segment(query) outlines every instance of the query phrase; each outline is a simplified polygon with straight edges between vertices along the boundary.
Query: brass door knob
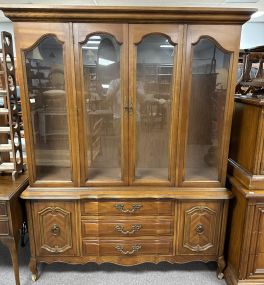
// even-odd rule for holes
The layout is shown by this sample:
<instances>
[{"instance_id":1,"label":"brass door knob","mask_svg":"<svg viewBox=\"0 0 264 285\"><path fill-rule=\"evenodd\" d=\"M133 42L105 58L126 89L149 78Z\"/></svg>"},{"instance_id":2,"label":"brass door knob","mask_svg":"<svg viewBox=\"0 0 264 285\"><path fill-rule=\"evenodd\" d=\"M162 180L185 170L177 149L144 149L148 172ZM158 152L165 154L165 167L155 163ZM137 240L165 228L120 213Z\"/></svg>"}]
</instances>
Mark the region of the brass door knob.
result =
<instances>
[{"instance_id":1,"label":"brass door knob","mask_svg":"<svg viewBox=\"0 0 264 285\"><path fill-rule=\"evenodd\" d=\"M202 224L198 224L195 229L198 234L203 234L204 232L204 226Z\"/></svg>"},{"instance_id":2,"label":"brass door knob","mask_svg":"<svg viewBox=\"0 0 264 285\"><path fill-rule=\"evenodd\" d=\"M54 224L51 229L51 231L52 235L57 236L60 234L60 227L56 224Z\"/></svg>"}]
</instances>

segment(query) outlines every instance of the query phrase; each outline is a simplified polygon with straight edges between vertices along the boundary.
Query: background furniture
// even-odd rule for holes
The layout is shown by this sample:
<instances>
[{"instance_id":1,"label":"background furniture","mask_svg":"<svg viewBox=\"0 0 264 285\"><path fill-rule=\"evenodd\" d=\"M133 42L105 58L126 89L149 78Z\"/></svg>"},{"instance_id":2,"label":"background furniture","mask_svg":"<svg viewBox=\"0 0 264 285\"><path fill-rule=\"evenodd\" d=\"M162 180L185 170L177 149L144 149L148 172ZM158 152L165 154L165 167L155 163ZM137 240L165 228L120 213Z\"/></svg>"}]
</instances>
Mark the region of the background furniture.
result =
<instances>
[{"instance_id":1,"label":"background furniture","mask_svg":"<svg viewBox=\"0 0 264 285\"><path fill-rule=\"evenodd\" d=\"M239 70L241 74L236 87L236 93L244 95L251 93L255 96L260 95L264 93L264 74L263 70L264 54L264 49L263 45L255 48L246 50L240 53L240 57Z\"/></svg>"},{"instance_id":2,"label":"background furniture","mask_svg":"<svg viewBox=\"0 0 264 285\"><path fill-rule=\"evenodd\" d=\"M264 189L263 163L264 135L264 122L263 118L264 104L263 99L249 96L237 96L236 98L230 149L229 170L229 179L235 199L231 202L230 215L229 238L227 268L225 272L228 284L262 284L264 280Z\"/></svg>"},{"instance_id":3,"label":"background furniture","mask_svg":"<svg viewBox=\"0 0 264 285\"><path fill-rule=\"evenodd\" d=\"M2 32L1 35L2 46L0 64L0 78L1 86L0 95L2 102L0 100L0 173L11 172L13 180L17 178L18 174L24 171L22 148L21 134L20 130L21 126L21 119L20 115L21 109L18 102L16 88L15 67L13 51L13 46L12 35L7 32Z\"/></svg>"},{"instance_id":4,"label":"background furniture","mask_svg":"<svg viewBox=\"0 0 264 285\"><path fill-rule=\"evenodd\" d=\"M223 254L228 204L231 194L225 187L229 140L241 26L255 10L245 9L170 8L114 7L65 7L55 8L27 5L0 7L14 23L23 108L25 120L30 186L21 196L26 199L31 251L30 267L34 281L37 277L37 263L62 261L67 263L108 262L124 265L131 265L146 262L160 262L217 261L219 268L218 277L222 279L225 266ZM40 58L38 67L45 66L48 74L59 65L64 72L64 85L55 86L50 82L43 88L32 90L31 74L26 67L33 57ZM31 117L36 108L48 113L54 106L67 111L64 118L57 116L45 120L45 131L52 134L44 140L39 129L44 128L39 117ZM64 90L53 104L45 104L47 96L46 90ZM156 80L159 87L155 90L149 86L150 80L146 72ZM86 66L95 60L97 73L100 65L100 76ZM111 42L111 52L104 48L106 42ZM166 70L157 69L157 65L166 66Z\"/></svg>"},{"instance_id":5,"label":"background furniture","mask_svg":"<svg viewBox=\"0 0 264 285\"><path fill-rule=\"evenodd\" d=\"M16 181L13 181L10 176L4 175L0 176L0 236L0 241L9 248L13 264L14 271L15 275L16 285L20 285L19 278L18 255L18 249L21 231L25 222L25 208L23 207L24 203L20 198L20 194L25 190L28 185L28 178L26 172L25 174L20 175Z\"/></svg>"}]
</instances>

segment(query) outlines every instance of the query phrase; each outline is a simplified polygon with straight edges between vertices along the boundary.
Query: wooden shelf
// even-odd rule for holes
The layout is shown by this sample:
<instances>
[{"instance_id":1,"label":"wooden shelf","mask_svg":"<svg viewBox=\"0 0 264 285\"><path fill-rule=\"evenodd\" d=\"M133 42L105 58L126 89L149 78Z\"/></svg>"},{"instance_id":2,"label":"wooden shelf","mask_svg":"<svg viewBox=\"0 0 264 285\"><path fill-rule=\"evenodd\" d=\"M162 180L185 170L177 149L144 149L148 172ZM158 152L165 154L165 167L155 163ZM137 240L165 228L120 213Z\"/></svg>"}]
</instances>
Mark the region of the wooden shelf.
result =
<instances>
[{"instance_id":1,"label":"wooden shelf","mask_svg":"<svg viewBox=\"0 0 264 285\"><path fill-rule=\"evenodd\" d=\"M9 112L8 109L4 108L0 108L0 115L8 115Z\"/></svg>"},{"instance_id":2,"label":"wooden shelf","mask_svg":"<svg viewBox=\"0 0 264 285\"><path fill-rule=\"evenodd\" d=\"M1 97L6 96L7 96L7 91L5 90L0 90L0 96L3 96Z\"/></svg>"},{"instance_id":3,"label":"wooden shelf","mask_svg":"<svg viewBox=\"0 0 264 285\"><path fill-rule=\"evenodd\" d=\"M10 144L0 144L0 152L8 152L12 151L12 145Z\"/></svg>"},{"instance_id":4,"label":"wooden shelf","mask_svg":"<svg viewBox=\"0 0 264 285\"><path fill-rule=\"evenodd\" d=\"M0 164L0 172L5 171L3 172L8 171L13 171L15 170L14 163L10 162L8 162Z\"/></svg>"},{"instance_id":5,"label":"wooden shelf","mask_svg":"<svg viewBox=\"0 0 264 285\"><path fill-rule=\"evenodd\" d=\"M10 133L10 127L0 127L0 133Z\"/></svg>"}]
</instances>

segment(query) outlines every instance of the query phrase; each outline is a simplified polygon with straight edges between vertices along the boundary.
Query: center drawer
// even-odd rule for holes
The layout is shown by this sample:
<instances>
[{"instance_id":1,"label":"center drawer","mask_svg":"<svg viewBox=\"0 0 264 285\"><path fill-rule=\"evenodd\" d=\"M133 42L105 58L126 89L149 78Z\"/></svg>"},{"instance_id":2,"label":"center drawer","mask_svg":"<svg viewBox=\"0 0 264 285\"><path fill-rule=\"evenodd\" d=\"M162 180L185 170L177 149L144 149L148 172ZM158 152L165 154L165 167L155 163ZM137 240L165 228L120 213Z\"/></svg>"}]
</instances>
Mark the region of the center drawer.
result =
<instances>
[{"instance_id":1,"label":"center drawer","mask_svg":"<svg viewBox=\"0 0 264 285\"><path fill-rule=\"evenodd\" d=\"M83 238L104 237L123 237L146 236L172 236L174 227L172 219L161 219L157 218L152 219L145 218L143 219L120 219L116 220L112 219L102 220L82 220L81 225Z\"/></svg>"},{"instance_id":2,"label":"center drawer","mask_svg":"<svg viewBox=\"0 0 264 285\"><path fill-rule=\"evenodd\" d=\"M83 252L83 256L124 256L129 257L127 256L154 255L173 255L173 239L145 240L140 239L136 239L132 241L116 240L103 241L93 240L83 240L82 244Z\"/></svg>"},{"instance_id":3,"label":"center drawer","mask_svg":"<svg viewBox=\"0 0 264 285\"><path fill-rule=\"evenodd\" d=\"M174 213L174 202L171 200L123 200L93 200L85 201L81 203L81 214L84 216L89 216L89 215L93 216L102 215L111 216L122 215L131 216L135 215L154 216L172 216Z\"/></svg>"}]
</instances>

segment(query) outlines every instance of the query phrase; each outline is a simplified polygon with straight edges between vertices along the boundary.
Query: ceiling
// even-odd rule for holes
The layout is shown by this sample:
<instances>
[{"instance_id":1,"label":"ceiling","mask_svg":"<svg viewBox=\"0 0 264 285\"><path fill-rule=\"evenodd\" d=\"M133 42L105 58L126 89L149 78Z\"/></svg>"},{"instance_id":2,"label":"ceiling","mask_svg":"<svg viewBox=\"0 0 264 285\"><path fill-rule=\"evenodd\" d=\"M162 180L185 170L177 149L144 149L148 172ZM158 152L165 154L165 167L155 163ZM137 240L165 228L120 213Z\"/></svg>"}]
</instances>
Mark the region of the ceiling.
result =
<instances>
[{"instance_id":1,"label":"ceiling","mask_svg":"<svg viewBox=\"0 0 264 285\"><path fill-rule=\"evenodd\" d=\"M251 22L264 22L264 0L198 0L160 0L135 0L131 3L130 1L112 0L11 0L12 4L41 4L64 5L77 5L110 6L163 6L186 7L184 6L193 7L241 7L257 8L259 11L263 12L261 16L251 19ZM9 21L1 12L0 17L0 22L7 22ZM7 4L11 2L7 0L0 0L0 4Z\"/></svg>"}]
</instances>

